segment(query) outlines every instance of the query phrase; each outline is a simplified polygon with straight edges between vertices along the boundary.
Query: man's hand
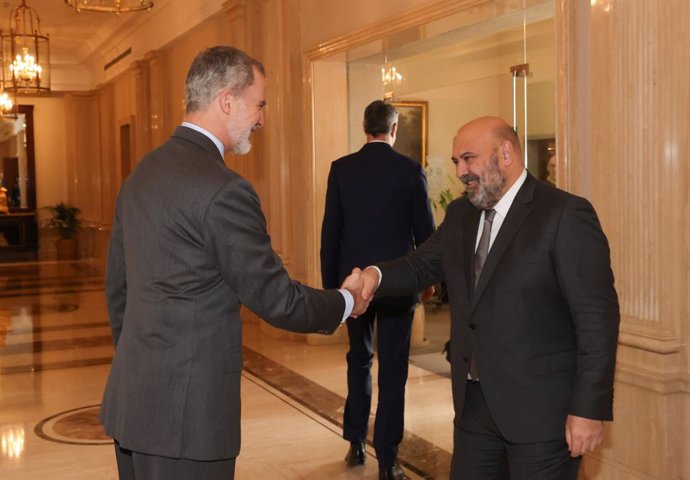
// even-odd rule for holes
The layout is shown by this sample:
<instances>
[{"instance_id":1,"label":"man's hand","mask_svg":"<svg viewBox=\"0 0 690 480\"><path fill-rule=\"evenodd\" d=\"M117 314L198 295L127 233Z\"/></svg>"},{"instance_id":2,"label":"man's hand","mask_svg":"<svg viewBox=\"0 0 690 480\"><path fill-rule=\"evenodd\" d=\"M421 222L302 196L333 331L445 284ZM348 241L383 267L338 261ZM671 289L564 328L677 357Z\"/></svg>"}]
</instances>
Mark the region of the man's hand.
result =
<instances>
[{"instance_id":1,"label":"man's hand","mask_svg":"<svg viewBox=\"0 0 690 480\"><path fill-rule=\"evenodd\" d=\"M366 267L361 273L363 283L363 287L362 294L363 298L369 301L373 300L374 293L378 287L380 283L380 275L377 269L370 267Z\"/></svg>"},{"instance_id":2,"label":"man's hand","mask_svg":"<svg viewBox=\"0 0 690 480\"><path fill-rule=\"evenodd\" d=\"M595 420L571 415L568 415L566 422L566 429L565 434L571 457L577 457L595 449L603 442L603 422L599 420Z\"/></svg>"},{"instance_id":3,"label":"man's hand","mask_svg":"<svg viewBox=\"0 0 690 480\"><path fill-rule=\"evenodd\" d=\"M345 278L340 288L348 290L352 294L355 304L351 316L356 318L367 310L371 299L365 299L362 294L365 284L362 278L362 271L358 268L354 268L349 276Z\"/></svg>"}]
</instances>

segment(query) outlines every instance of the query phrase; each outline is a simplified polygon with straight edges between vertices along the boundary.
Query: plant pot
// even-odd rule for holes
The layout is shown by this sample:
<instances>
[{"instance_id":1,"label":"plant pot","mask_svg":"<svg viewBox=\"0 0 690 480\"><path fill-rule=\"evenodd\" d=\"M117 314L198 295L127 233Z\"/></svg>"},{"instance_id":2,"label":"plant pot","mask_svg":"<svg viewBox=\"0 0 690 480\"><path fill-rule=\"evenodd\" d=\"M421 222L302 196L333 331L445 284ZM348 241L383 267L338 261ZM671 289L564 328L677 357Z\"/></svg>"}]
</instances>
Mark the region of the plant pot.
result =
<instances>
[{"instance_id":1,"label":"plant pot","mask_svg":"<svg viewBox=\"0 0 690 480\"><path fill-rule=\"evenodd\" d=\"M59 238L56 243L57 257L58 260L74 260L78 259L78 242L76 238L72 238L68 239Z\"/></svg>"}]
</instances>

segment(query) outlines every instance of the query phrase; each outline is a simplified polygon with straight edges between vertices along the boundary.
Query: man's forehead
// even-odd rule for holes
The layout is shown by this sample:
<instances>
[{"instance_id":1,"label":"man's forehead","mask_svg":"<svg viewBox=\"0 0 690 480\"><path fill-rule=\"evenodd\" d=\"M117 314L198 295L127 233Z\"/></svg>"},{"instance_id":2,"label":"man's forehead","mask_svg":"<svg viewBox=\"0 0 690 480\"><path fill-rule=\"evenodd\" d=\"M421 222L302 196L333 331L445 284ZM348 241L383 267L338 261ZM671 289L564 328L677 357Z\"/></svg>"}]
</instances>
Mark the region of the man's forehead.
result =
<instances>
[{"instance_id":1,"label":"man's forehead","mask_svg":"<svg viewBox=\"0 0 690 480\"><path fill-rule=\"evenodd\" d=\"M265 80L261 77L255 76L254 81L251 85L244 89L243 94L246 97L261 101L265 103L265 90L266 92Z\"/></svg>"},{"instance_id":2,"label":"man's forehead","mask_svg":"<svg viewBox=\"0 0 690 480\"><path fill-rule=\"evenodd\" d=\"M477 148L478 144L478 139L461 131L459 131L454 138L453 144L453 148L456 153L460 151L470 151Z\"/></svg>"},{"instance_id":3,"label":"man's forehead","mask_svg":"<svg viewBox=\"0 0 690 480\"><path fill-rule=\"evenodd\" d=\"M454 150L459 149L470 151L479 151L482 149L493 147L494 138L492 134L483 129L465 127L459 130L454 138L453 145Z\"/></svg>"}]
</instances>

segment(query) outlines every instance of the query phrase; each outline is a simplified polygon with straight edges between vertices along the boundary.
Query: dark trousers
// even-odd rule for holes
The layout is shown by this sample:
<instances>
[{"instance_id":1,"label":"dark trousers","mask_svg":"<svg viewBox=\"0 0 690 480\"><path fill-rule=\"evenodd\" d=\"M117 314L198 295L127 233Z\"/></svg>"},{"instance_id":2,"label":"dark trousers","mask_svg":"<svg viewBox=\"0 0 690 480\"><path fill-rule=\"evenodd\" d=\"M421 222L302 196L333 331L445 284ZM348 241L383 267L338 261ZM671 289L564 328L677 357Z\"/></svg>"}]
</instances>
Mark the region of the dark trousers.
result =
<instances>
[{"instance_id":1,"label":"dark trousers","mask_svg":"<svg viewBox=\"0 0 690 480\"><path fill-rule=\"evenodd\" d=\"M451 468L451 480L537 480L576 480L581 458L571 458L564 438L556 441L521 444L510 443L502 436L491 415L481 389L481 381L477 382L468 382L460 424L454 426L454 449ZM516 410L515 415L521 414Z\"/></svg>"},{"instance_id":2,"label":"dark trousers","mask_svg":"<svg viewBox=\"0 0 690 480\"><path fill-rule=\"evenodd\" d=\"M372 394L371 369L373 360L373 328L376 323L378 364L378 402L374 427L374 446L380 467L392 466L397 456L398 446L402 440L404 428L405 385L407 380L411 329L414 307L392 316L373 305L362 315L356 319L347 319L350 347L347 357L348 369L347 373L348 391L344 414L344 426L343 437L351 442L364 442L367 436Z\"/></svg>"},{"instance_id":3,"label":"dark trousers","mask_svg":"<svg viewBox=\"0 0 690 480\"><path fill-rule=\"evenodd\" d=\"M120 480L234 480L235 458L215 461L199 461L184 459L176 459L144 454L124 449L115 441L116 460Z\"/></svg>"}]
</instances>

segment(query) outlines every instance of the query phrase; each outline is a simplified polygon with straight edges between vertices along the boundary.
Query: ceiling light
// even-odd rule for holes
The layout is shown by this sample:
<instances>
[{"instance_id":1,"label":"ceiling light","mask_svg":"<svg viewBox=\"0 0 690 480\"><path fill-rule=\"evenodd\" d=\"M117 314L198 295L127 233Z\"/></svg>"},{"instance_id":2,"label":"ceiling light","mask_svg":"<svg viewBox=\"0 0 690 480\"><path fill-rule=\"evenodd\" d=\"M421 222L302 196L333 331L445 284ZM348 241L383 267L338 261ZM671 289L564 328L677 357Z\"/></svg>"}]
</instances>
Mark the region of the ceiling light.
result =
<instances>
[{"instance_id":1,"label":"ceiling light","mask_svg":"<svg viewBox=\"0 0 690 480\"><path fill-rule=\"evenodd\" d=\"M21 4L12 11L10 17L9 33L0 31L1 43L0 54L2 58L2 86L5 91L12 91L20 93L37 94L50 91L50 51L48 35L42 35L40 27L40 19L35 9L26 5L26 0L22 0Z\"/></svg>"},{"instance_id":2,"label":"ceiling light","mask_svg":"<svg viewBox=\"0 0 690 480\"><path fill-rule=\"evenodd\" d=\"M65 0L65 4L76 9L79 12L84 11L109 12L118 14L122 12L132 12L144 10L150 10L153 6L153 0Z\"/></svg>"}]
</instances>

